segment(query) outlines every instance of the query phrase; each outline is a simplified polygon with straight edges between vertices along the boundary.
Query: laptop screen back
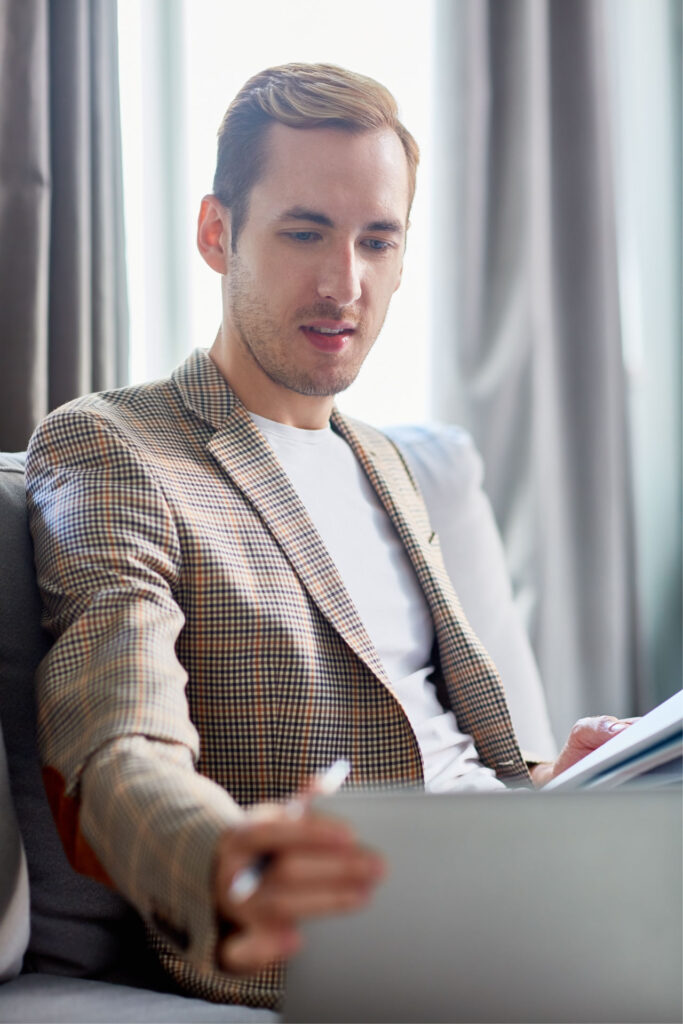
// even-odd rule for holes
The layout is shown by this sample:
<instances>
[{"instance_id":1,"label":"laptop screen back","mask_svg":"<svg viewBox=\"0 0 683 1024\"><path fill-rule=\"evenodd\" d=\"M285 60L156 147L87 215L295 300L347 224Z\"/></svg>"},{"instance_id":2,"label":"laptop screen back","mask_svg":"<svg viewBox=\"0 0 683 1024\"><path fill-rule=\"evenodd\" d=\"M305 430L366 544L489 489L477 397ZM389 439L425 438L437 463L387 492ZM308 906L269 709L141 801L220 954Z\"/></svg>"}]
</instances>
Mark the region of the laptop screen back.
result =
<instances>
[{"instance_id":1,"label":"laptop screen back","mask_svg":"<svg viewBox=\"0 0 683 1024\"><path fill-rule=\"evenodd\" d=\"M370 907L362 912L312 923L305 927L305 947L290 966L285 1021L450 1022L632 1022L681 1021L682 905L682 802L679 788L667 791L566 794L525 793L430 795L422 793L342 794L319 801L320 810L350 821L367 844L386 853L389 870Z\"/></svg>"}]
</instances>

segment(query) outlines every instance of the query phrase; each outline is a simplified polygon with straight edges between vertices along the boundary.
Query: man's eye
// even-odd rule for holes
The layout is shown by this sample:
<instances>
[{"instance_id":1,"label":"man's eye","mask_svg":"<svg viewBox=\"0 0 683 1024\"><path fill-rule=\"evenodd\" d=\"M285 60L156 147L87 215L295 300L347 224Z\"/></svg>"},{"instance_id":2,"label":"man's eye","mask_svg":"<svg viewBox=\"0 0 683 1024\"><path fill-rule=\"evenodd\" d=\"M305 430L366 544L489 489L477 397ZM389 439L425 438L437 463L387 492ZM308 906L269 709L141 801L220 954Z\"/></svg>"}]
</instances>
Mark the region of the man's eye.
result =
<instances>
[{"instance_id":1,"label":"man's eye","mask_svg":"<svg viewBox=\"0 0 683 1024\"><path fill-rule=\"evenodd\" d=\"M299 231L289 232L289 237L296 241L307 242L312 241L318 237L318 233L313 231L308 231L303 230Z\"/></svg>"},{"instance_id":2,"label":"man's eye","mask_svg":"<svg viewBox=\"0 0 683 1024\"><path fill-rule=\"evenodd\" d=\"M367 239L363 244L367 247L373 250L378 251L384 251L390 248L391 243L387 241L379 239Z\"/></svg>"}]
</instances>

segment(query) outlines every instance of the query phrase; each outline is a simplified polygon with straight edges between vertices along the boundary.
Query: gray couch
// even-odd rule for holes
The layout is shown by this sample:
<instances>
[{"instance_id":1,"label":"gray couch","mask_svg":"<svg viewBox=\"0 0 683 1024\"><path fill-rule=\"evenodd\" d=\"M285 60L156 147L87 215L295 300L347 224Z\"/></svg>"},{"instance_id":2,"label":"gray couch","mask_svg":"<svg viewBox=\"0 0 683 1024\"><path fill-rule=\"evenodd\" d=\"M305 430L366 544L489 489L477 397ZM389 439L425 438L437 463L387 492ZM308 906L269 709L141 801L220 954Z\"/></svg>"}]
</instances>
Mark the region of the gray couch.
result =
<instances>
[{"instance_id":1,"label":"gray couch","mask_svg":"<svg viewBox=\"0 0 683 1024\"><path fill-rule=\"evenodd\" d=\"M32 550L26 521L22 456L0 455L0 1022L67 1021L277 1021L277 1016L266 1011L216 1005L184 997L173 990L144 944L142 925L134 911L115 893L73 871L64 856L42 788L35 737L33 674L50 643L40 626L40 604L34 578ZM456 428L406 428L398 436L423 488L434 526L440 535L446 563L470 620L499 666L507 689L512 714L523 748L551 758L555 747L535 666L513 603L496 528L481 487L482 465L467 435Z\"/></svg>"}]
</instances>

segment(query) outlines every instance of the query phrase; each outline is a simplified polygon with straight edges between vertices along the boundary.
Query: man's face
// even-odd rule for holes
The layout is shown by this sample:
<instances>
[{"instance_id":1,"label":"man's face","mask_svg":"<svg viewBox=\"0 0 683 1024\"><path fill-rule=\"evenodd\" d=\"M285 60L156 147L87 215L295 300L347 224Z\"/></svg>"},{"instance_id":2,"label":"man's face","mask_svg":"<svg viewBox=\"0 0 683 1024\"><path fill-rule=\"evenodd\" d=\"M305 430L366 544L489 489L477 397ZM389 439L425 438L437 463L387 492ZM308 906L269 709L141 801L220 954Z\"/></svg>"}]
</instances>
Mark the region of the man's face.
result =
<instances>
[{"instance_id":1,"label":"man's face","mask_svg":"<svg viewBox=\"0 0 683 1024\"><path fill-rule=\"evenodd\" d=\"M400 282L405 240L409 189L407 162L400 140L390 129L353 135L336 129L295 130L276 123L268 132L266 174L251 190L247 217L237 240L236 251L229 253L224 289L223 339L230 353L228 376L239 395L271 395L277 406L290 395L329 397L350 386L382 326L391 296Z\"/></svg>"}]
</instances>

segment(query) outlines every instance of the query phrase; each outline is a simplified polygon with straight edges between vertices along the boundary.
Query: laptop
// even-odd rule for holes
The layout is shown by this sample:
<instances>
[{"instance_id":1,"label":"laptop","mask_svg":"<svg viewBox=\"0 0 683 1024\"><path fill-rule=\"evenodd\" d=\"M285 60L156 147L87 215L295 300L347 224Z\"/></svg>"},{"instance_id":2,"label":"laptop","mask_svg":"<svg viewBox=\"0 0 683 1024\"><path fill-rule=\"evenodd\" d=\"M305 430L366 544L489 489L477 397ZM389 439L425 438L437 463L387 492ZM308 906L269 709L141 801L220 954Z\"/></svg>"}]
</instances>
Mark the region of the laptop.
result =
<instances>
[{"instance_id":1,"label":"laptop","mask_svg":"<svg viewBox=\"0 0 683 1024\"><path fill-rule=\"evenodd\" d=\"M321 811L350 821L363 841L386 854L390 870L369 908L357 913L308 923L304 928L305 946L290 964L284 1015L285 1022L454 1022L594 1022L680 1022L682 1018L682 874L683 803L680 786L672 789L548 794L524 792L430 795L415 791L386 793L342 793L316 802Z\"/></svg>"}]
</instances>

